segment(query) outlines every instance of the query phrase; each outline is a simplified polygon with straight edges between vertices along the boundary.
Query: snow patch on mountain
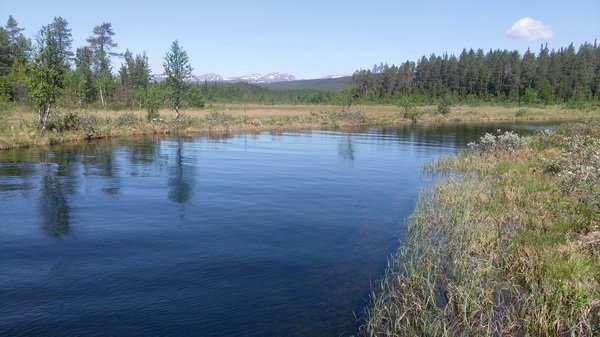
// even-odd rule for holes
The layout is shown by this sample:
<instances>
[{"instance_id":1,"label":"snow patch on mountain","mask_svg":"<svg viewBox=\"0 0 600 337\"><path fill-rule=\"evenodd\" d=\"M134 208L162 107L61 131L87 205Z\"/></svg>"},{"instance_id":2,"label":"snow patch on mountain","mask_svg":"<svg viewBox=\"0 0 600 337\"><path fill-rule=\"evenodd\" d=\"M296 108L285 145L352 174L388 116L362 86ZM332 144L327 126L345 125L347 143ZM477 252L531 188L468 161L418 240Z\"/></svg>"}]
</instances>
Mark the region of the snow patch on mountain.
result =
<instances>
[{"instance_id":1,"label":"snow patch on mountain","mask_svg":"<svg viewBox=\"0 0 600 337\"><path fill-rule=\"evenodd\" d=\"M246 82L255 84L262 83L271 83L291 81L295 81L297 79L293 75L286 73L273 72L264 75L260 73L254 73L241 76L229 77L225 77L221 75L213 73L209 73L191 77L187 80L192 83L215 82L233 83L236 82ZM151 76L157 82L162 82L167 76L160 74Z\"/></svg>"}]
</instances>

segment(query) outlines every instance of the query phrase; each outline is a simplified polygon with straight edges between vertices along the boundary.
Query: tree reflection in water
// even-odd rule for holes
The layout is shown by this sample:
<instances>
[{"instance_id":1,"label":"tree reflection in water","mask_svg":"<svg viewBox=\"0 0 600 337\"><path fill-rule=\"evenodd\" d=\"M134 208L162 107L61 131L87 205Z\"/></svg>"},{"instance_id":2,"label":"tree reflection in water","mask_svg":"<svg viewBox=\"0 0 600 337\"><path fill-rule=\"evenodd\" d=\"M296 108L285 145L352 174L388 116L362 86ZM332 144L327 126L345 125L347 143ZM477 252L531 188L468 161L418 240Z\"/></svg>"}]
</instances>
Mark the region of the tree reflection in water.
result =
<instances>
[{"instance_id":1,"label":"tree reflection in water","mask_svg":"<svg viewBox=\"0 0 600 337\"><path fill-rule=\"evenodd\" d=\"M349 163L350 166L352 166L355 158L355 152L352 137L350 133L346 135L341 137L338 144L338 156Z\"/></svg>"},{"instance_id":2,"label":"tree reflection in water","mask_svg":"<svg viewBox=\"0 0 600 337\"><path fill-rule=\"evenodd\" d=\"M181 205L179 212L180 218L183 219L185 215L185 205L188 204L193 194L194 176L194 165L186 164L183 152L183 143L182 139L177 139L177 148L175 156L175 162L170 170L169 187L168 198L169 200Z\"/></svg>"},{"instance_id":3,"label":"tree reflection in water","mask_svg":"<svg viewBox=\"0 0 600 337\"><path fill-rule=\"evenodd\" d=\"M55 163L50 163L46 161L41 164L42 171L41 173L40 196L39 209L42 222L42 227L45 234L51 237L57 238L70 233L70 210L67 199L65 195L65 191L57 174L60 165Z\"/></svg>"}]
</instances>

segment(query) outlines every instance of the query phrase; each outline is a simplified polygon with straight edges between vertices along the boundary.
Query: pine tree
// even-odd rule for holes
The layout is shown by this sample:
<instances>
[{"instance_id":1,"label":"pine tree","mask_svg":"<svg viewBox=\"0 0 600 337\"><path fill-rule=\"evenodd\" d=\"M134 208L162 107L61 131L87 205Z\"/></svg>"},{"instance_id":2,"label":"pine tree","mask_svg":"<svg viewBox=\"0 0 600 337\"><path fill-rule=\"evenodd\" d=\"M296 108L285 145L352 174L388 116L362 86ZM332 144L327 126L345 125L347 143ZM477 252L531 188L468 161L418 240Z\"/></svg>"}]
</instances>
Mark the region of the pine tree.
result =
<instances>
[{"instance_id":1,"label":"pine tree","mask_svg":"<svg viewBox=\"0 0 600 337\"><path fill-rule=\"evenodd\" d=\"M15 58L20 58L25 61L29 60L31 49L31 41L25 37L22 32L25 28L20 28L18 22L10 15L6 25L5 29L8 35L9 49L9 53L10 57L9 64L12 64Z\"/></svg>"},{"instance_id":2,"label":"pine tree","mask_svg":"<svg viewBox=\"0 0 600 337\"><path fill-rule=\"evenodd\" d=\"M525 88L533 88L535 85L535 80L537 68L537 62L534 54L528 48L523 57L521 63L521 73L520 80L521 86L525 91Z\"/></svg>"},{"instance_id":3,"label":"pine tree","mask_svg":"<svg viewBox=\"0 0 600 337\"><path fill-rule=\"evenodd\" d=\"M54 38L56 42L56 46L59 57L65 65L66 68L69 68L71 60L73 59L74 54L72 51L72 37L71 30L68 26L68 22L63 18L59 16L60 17L54 17L53 21L50 25Z\"/></svg>"},{"instance_id":4,"label":"pine tree","mask_svg":"<svg viewBox=\"0 0 600 337\"><path fill-rule=\"evenodd\" d=\"M90 49L94 52L94 67L95 81L100 97L101 104L105 107L108 95L112 88L113 80L112 76L110 56L115 56L119 54L111 52L111 49L117 47L117 45L112 38L115 34L110 23L102 23L101 25L94 27L93 31L94 35L88 38L87 41L90 45Z\"/></svg>"},{"instance_id":5,"label":"pine tree","mask_svg":"<svg viewBox=\"0 0 600 337\"><path fill-rule=\"evenodd\" d=\"M111 52L111 49L118 46L113 40L114 32L113 32L111 23L102 23L101 25L95 26L93 30L94 36L89 37L87 41L90 45L91 50L94 52L96 72L106 72L110 73L111 68L110 55L119 55Z\"/></svg>"},{"instance_id":6,"label":"pine tree","mask_svg":"<svg viewBox=\"0 0 600 337\"><path fill-rule=\"evenodd\" d=\"M0 27L0 76L5 75L9 72L9 69L11 65L10 46L9 37L8 33L4 28Z\"/></svg>"}]
</instances>

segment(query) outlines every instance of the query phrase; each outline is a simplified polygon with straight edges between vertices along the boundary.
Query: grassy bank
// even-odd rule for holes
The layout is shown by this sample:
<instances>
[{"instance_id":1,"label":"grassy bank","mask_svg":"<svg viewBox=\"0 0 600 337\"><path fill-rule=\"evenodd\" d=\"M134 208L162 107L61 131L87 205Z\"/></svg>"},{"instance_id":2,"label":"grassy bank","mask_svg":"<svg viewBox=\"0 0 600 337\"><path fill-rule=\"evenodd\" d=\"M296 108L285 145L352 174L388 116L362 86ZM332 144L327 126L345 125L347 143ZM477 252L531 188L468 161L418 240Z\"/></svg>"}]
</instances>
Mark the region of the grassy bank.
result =
<instances>
[{"instance_id":1,"label":"grassy bank","mask_svg":"<svg viewBox=\"0 0 600 337\"><path fill-rule=\"evenodd\" d=\"M600 336L600 122L569 125L525 139L511 133L487 135L470 151L434 162L427 170L444 177L433 190L424 193L409 223L409 237L392 259L378 290L373 293L371 306L361 333L371 336Z\"/></svg>"},{"instance_id":2,"label":"grassy bank","mask_svg":"<svg viewBox=\"0 0 600 337\"><path fill-rule=\"evenodd\" d=\"M600 110L592 107L585 110L567 108L559 106L538 108L490 106L454 106L447 114L440 114L436 106L427 106L415 107L408 118L400 107L389 105L377 105L353 106L349 109L333 105L256 105L223 104L209 106L201 110L184 110L181 122L175 122L173 111L161 110L159 120L147 121L145 111L71 110L58 110L53 114L47 131L43 133L36 129L36 116L28 107L7 105L0 107L0 149L38 145L54 144L93 138L127 136L144 134L195 133L219 133L252 132L309 129L351 129L372 126L387 126L400 125L414 122L421 123L492 122L498 121L573 120L587 118L594 118L600 115Z\"/></svg>"}]
</instances>

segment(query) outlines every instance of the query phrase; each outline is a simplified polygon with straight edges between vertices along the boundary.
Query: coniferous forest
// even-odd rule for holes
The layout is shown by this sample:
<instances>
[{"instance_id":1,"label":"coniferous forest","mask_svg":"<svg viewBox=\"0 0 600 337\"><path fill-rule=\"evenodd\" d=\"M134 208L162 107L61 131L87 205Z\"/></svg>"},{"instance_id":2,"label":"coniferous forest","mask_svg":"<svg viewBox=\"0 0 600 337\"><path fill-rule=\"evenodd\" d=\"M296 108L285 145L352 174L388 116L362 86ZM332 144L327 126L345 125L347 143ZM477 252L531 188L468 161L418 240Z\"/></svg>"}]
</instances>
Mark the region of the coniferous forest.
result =
<instances>
[{"instance_id":1,"label":"coniferous forest","mask_svg":"<svg viewBox=\"0 0 600 337\"><path fill-rule=\"evenodd\" d=\"M182 98L183 107L202 107L207 102L282 104L394 104L407 97L417 104L437 103L442 100L452 103L472 103L567 104L598 104L600 100L600 46L595 42L576 47L572 44L554 51L543 45L537 53L528 50L522 54L517 51L499 50L463 50L459 56L450 55L422 57L417 61L406 61L398 66L382 64L374 66L372 70L361 70L354 73L350 84L339 90L298 89L274 90L248 83L200 83L187 86ZM117 44L117 37L110 23L102 23L90 29L87 45L75 48L67 19L56 17L38 33L35 43L26 38L16 19L10 15L5 26L0 28L0 101L26 105L35 105L36 91L41 88L44 75L39 73L41 62L53 64L54 74L53 80L57 90L53 98L59 106L77 108L145 109L149 105L169 106L167 89L163 82L157 83L152 76L148 58L143 51L136 54ZM41 51L52 50L52 54L44 55ZM118 68L113 68L113 64L119 64Z\"/></svg>"},{"instance_id":2,"label":"coniferous forest","mask_svg":"<svg viewBox=\"0 0 600 337\"><path fill-rule=\"evenodd\" d=\"M572 102L598 101L600 97L600 46L595 41L594 44L586 43L577 48L573 44L558 50L549 50L546 44L542 46L537 54L528 49L523 55L517 51L499 50L491 50L486 53L482 50L463 50L460 56L450 55L423 57L416 62L407 61L399 66L383 64L374 66L372 70L362 70L355 73L352 80L357 97L371 101L385 100L405 95L412 95L425 101L444 97L459 101L511 102L557 104Z\"/></svg>"}]
</instances>

